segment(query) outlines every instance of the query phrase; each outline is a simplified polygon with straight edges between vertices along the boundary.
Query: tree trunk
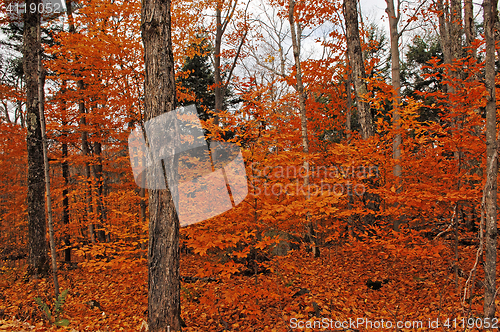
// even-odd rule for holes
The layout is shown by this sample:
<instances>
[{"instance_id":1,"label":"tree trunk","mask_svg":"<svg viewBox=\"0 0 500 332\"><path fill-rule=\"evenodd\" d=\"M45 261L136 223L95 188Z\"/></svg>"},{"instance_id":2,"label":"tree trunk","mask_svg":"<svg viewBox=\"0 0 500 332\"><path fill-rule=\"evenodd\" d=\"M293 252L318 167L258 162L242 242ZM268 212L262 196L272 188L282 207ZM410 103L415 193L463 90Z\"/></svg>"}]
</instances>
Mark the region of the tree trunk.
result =
<instances>
[{"instance_id":1,"label":"tree trunk","mask_svg":"<svg viewBox=\"0 0 500 332\"><path fill-rule=\"evenodd\" d=\"M400 35L398 29L398 24L400 17L400 13L396 11L393 0L386 0L387 5L386 12L388 14L389 20L391 50L391 71L392 83L394 91L393 112L393 126L395 131L397 132L393 141L393 158L395 162L393 173L396 178L396 194L400 194L402 191L402 176L401 153L401 148L402 138L401 133L398 132L400 128L401 115L400 111L401 97L400 61L399 44ZM394 230L398 231L403 220L402 216L400 217L394 218L393 225ZM398 207L400 204L396 203Z\"/></svg>"},{"instance_id":2,"label":"tree trunk","mask_svg":"<svg viewBox=\"0 0 500 332\"><path fill-rule=\"evenodd\" d=\"M104 204L104 177L102 163L102 144L99 142L94 142L94 151L97 158L97 163L92 166L92 176L96 182L95 192L96 204L96 210L98 222L96 231L97 233L98 241L102 243L106 241L106 234L104 226L104 223L106 219L106 212Z\"/></svg>"},{"instance_id":3,"label":"tree trunk","mask_svg":"<svg viewBox=\"0 0 500 332\"><path fill-rule=\"evenodd\" d=\"M145 199L146 194L146 190L143 184L143 187L141 187L139 192L140 200L139 204L140 212L140 218L143 223L147 222L146 221L146 209L147 205Z\"/></svg>"},{"instance_id":4,"label":"tree trunk","mask_svg":"<svg viewBox=\"0 0 500 332\"><path fill-rule=\"evenodd\" d=\"M218 1L216 11L216 32L214 52L214 79L215 85L214 90L215 104L216 122L218 122L218 118L217 114L223 109L223 97L221 69L221 51L222 37L224 32L222 22L222 14L221 5Z\"/></svg>"},{"instance_id":5,"label":"tree trunk","mask_svg":"<svg viewBox=\"0 0 500 332\"><path fill-rule=\"evenodd\" d=\"M28 187L27 204L29 243L29 249L30 265L28 273L31 275L47 275L49 271L49 262L47 252L45 211L44 170L43 149L38 96L39 92L38 71L38 53L41 48L40 42L37 37L38 33L39 19L39 13L26 12L24 22L23 49L23 64L26 81L27 135L28 170L27 183ZM38 7L39 0L26 0L25 8L30 8L31 3Z\"/></svg>"},{"instance_id":6,"label":"tree trunk","mask_svg":"<svg viewBox=\"0 0 500 332\"><path fill-rule=\"evenodd\" d=\"M463 35L462 26L462 9L461 0L450 0L450 8L449 31L450 41L452 56L454 58L461 58L463 53L462 42L462 33Z\"/></svg>"},{"instance_id":7,"label":"tree trunk","mask_svg":"<svg viewBox=\"0 0 500 332\"><path fill-rule=\"evenodd\" d=\"M474 19L473 10L473 5L472 0L464 0L464 28L466 39L466 45L467 47L471 47L473 42L475 38ZM474 47L473 50L473 57L477 59L477 51Z\"/></svg>"},{"instance_id":8,"label":"tree trunk","mask_svg":"<svg viewBox=\"0 0 500 332\"><path fill-rule=\"evenodd\" d=\"M295 23L294 14L295 0L290 0L289 5L289 22L291 31L293 52L296 71L295 77L296 79L296 84L295 88L298 94L299 100L299 105L301 120L301 132L303 153L305 154L303 165L305 170L304 187L308 188L309 184L309 163L308 159L309 149L309 144L307 128L307 121L304 86L302 80L300 57L300 39L302 34L302 30L299 23ZM309 240L311 244L314 257L319 257L320 253L314 228L314 225L307 214L308 234ZM309 189L307 189L307 200L311 199Z\"/></svg>"},{"instance_id":9,"label":"tree trunk","mask_svg":"<svg viewBox=\"0 0 500 332\"><path fill-rule=\"evenodd\" d=\"M62 145L62 156L63 160L61 166L62 170L62 174L64 181L64 188L62 192L63 199L62 204L63 208L62 215L62 221L66 228L64 238L64 244L66 248L64 250L64 261L68 263L71 262L71 252L70 243L69 220L69 200L68 196L69 176L69 165L67 160L68 156L68 145L66 141L67 137L67 130L63 128L65 128L67 124L67 121L62 121L63 130L62 135L63 142Z\"/></svg>"},{"instance_id":10,"label":"tree trunk","mask_svg":"<svg viewBox=\"0 0 500 332\"><path fill-rule=\"evenodd\" d=\"M348 57L353 79L359 120L361 127L361 135L363 139L366 139L373 135L373 122L369 104L363 100L365 94L368 92L365 80L366 78L366 73L363 60L358 23L357 0L344 0L343 4L344 10L344 15L346 27Z\"/></svg>"},{"instance_id":11,"label":"tree trunk","mask_svg":"<svg viewBox=\"0 0 500 332\"><path fill-rule=\"evenodd\" d=\"M149 189L149 209L150 213L149 230L148 265L148 317L149 331L181 331L181 321L179 259L179 221L173 198L178 196L176 187L166 189ZM141 28L145 58L145 122L166 112L174 111L175 105L175 83L171 33L170 0L144 0L142 4L141 21ZM166 162L162 164L164 178L168 178L165 173L174 176L175 161L171 164ZM171 139L164 144L176 144ZM168 150L176 146L166 146Z\"/></svg>"},{"instance_id":12,"label":"tree trunk","mask_svg":"<svg viewBox=\"0 0 500 332\"><path fill-rule=\"evenodd\" d=\"M63 197L62 206L63 204L62 219L63 223L66 227L64 239L65 248L64 253L64 259L67 263L71 262L70 234L68 227L70 219L69 214L69 198L68 196L69 176L68 149L67 136L68 138L68 132L66 128L67 124L66 118L62 122L62 158L63 160L61 165L64 182L64 188L62 193ZM74 34L75 28L72 19L72 0L66 0L66 12L69 19L69 32ZM66 92L67 83L64 79L62 89L62 93ZM66 114L66 102L63 100L63 113Z\"/></svg>"},{"instance_id":13,"label":"tree trunk","mask_svg":"<svg viewBox=\"0 0 500 332\"><path fill-rule=\"evenodd\" d=\"M348 68L347 79L345 86L346 86L346 104L347 108L346 117L346 122L347 140L350 141L351 137L351 119L352 115L351 113L352 109L352 105L351 88L352 80L350 70L350 68Z\"/></svg>"},{"instance_id":14,"label":"tree trunk","mask_svg":"<svg viewBox=\"0 0 500 332\"><path fill-rule=\"evenodd\" d=\"M42 137L43 155L44 163L45 193L47 208L51 258L55 297L57 299L59 296L59 288L57 266L57 255L55 243L53 222L52 215L52 206L50 186L49 168L48 147L46 133L44 109L45 97L44 93L45 77L45 71L42 65L42 50L41 47L38 56L38 67L39 83L38 85L39 89L38 94L39 100L38 107L39 105L40 122ZM41 42L41 36L40 25L38 25L38 37Z\"/></svg>"},{"instance_id":15,"label":"tree trunk","mask_svg":"<svg viewBox=\"0 0 500 332\"><path fill-rule=\"evenodd\" d=\"M95 243L95 237L94 224L90 221L93 219L92 214L93 214L92 195L91 172L90 166L88 161L89 160L85 159L84 164L84 168L85 184L86 188L85 190L86 210L85 208L87 222L89 222L88 227L89 236L91 243ZM90 154L90 152L88 137L85 104L85 102L83 98L85 85L82 79L77 82L77 86L80 94L79 109L80 119L79 123L81 135L82 155L87 158Z\"/></svg>"},{"instance_id":16,"label":"tree trunk","mask_svg":"<svg viewBox=\"0 0 500 332\"><path fill-rule=\"evenodd\" d=\"M485 230L485 266L484 264L485 278L484 318L495 318L496 272L497 222L497 187L498 159L496 133L496 119L495 66L495 25L497 17L497 6L498 0L483 0L484 22L486 45L485 74L485 83L487 92L486 117L486 183L483 194L484 196Z\"/></svg>"}]
</instances>

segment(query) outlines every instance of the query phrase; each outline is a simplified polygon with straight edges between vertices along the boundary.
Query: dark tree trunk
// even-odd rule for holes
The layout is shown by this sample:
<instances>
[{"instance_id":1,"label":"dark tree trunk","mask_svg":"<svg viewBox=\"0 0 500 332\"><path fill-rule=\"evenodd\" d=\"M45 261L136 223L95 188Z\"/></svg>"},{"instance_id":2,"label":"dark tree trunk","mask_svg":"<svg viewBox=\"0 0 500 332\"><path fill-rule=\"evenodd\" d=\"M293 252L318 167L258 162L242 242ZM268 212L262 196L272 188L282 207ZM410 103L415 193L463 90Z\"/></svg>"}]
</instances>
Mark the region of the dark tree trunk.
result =
<instances>
[{"instance_id":1,"label":"dark tree trunk","mask_svg":"<svg viewBox=\"0 0 500 332\"><path fill-rule=\"evenodd\" d=\"M104 178L102 162L102 144L99 142L95 142L94 145L95 155L97 158L97 164L93 166L93 176L96 180L97 184L96 193L96 208L98 216L99 223L97 233L99 242L106 242L106 233L104 227L104 223L106 219L106 212L104 204Z\"/></svg>"},{"instance_id":2,"label":"dark tree trunk","mask_svg":"<svg viewBox=\"0 0 500 332\"><path fill-rule=\"evenodd\" d=\"M497 17L497 6L498 0L484 0L483 4L484 18L484 25L486 44L485 75L485 79L486 89L488 93L487 97L486 112L486 183L483 194L484 202L485 228L485 266L484 264L485 278L484 317L491 319L495 318L496 276L497 222L497 188L498 158L496 132L496 116L495 69L495 24Z\"/></svg>"},{"instance_id":3,"label":"dark tree trunk","mask_svg":"<svg viewBox=\"0 0 500 332\"><path fill-rule=\"evenodd\" d=\"M30 265L29 274L47 275L50 267L47 252L45 210L45 184L43 150L39 106L38 57L38 53L41 49L40 42L37 37L38 33L39 19L39 14L27 11L24 22L23 51L23 64L26 83L27 133L28 172L27 181L28 188L27 203L29 242ZM39 0L26 0L26 8L30 8L31 3L38 7Z\"/></svg>"},{"instance_id":4,"label":"dark tree trunk","mask_svg":"<svg viewBox=\"0 0 500 332\"><path fill-rule=\"evenodd\" d=\"M80 94L79 109L80 119L79 123L81 135L82 155L87 158L90 154L90 150L88 138L85 103L83 97L85 85L82 79L77 82L77 86ZM91 171L89 163L86 159L84 165L84 171L86 190L85 196L86 202L86 207L85 211L87 222L91 220L93 212L92 197ZM94 224L90 222L88 228L89 236L91 243L95 243L95 237Z\"/></svg>"},{"instance_id":5,"label":"dark tree trunk","mask_svg":"<svg viewBox=\"0 0 500 332\"><path fill-rule=\"evenodd\" d=\"M148 270L148 323L150 332L163 331L181 331L181 323L179 255L179 221L173 199L176 195L177 188L173 187L162 190L149 188L149 212L150 216L149 227ZM141 21L141 28L145 58L145 122L166 112L174 111L175 105L175 83L171 33L170 0L144 0L142 4ZM165 161L162 165L163 175L174 176L175 162ZM166 144L175 144L174 140L165 140ZM166 149L171 149L176 147L170 146Z\"/></svg>"},{"instance_id":6,"label":"dark tree trunk","mask_svg":"<svg viewBox=\"0 0 500 332\"><path fill-rule=\"evenodd\" d=\"M66 228L64 239L64 243L66 247L64 251L64 258L65 262L71 262L70 234L68 227L70 219L69 214L69 199L68 195L69 177L69 164L67 159L68 157L68 146L67 141L68 132L66 128L67 122L68 121L64 120L62 122L63 131L62 129L62 156L63 160L61 165L62 169L62 174L64 181L64 188L62 193L63 197L63 203L62 201L63 208L62 221ZM66 0L66 9L67 15L70 20L69 27L69 32L74 33L75 29L74 25L72 21L72 0ZM63 94L66 91L67 83L68 82L64 81L62 90ZM66 110L66 102L63 102L63 110Z\"/></svg>"},{"instance_id":7,"label":"dark tree trunk","mask_svg":"<svg viewBox=\"0 0 500 332\"><path fill-rule=\"evenodd\" d=\"M64 187L62 193L63 200L62 201L62 221L65 226L64 243L65 247L64 252L64 262L71 262L70 234L68 229L69 223L69 200L68 196L69 176L68 150L67 137L68 139L68 132L66 128L67 124L66 119L62 119L61 147L62 159L61 166L64 183ZM63 81L61 92L63 95L67 90L67 82ZM67 108L66 101L62 101L62 107L64 112ZM69 1L66 6L70 6Z\"/></svg>"},{"instance_id":8,"label":"dark tree trunk","mask_svg":"<svg viewBox=\"0 0 500 332\"><path fill-rule=\"evenodd\" d=\"M69 176L69 165L67 160L68 156L68 146L66 141L67 135L67 131L63 128L63 139L64 141L62 145L62 157L63 159L61 167L62 167L62 174L64 181L64 188L62 194L63 198L62 205L63 205L62 218L63 223L66 227L64 239L64 244L66 247L64 251L64 258L65 262L71 262L71 257L70 238L70 233L68 229L69 223L69 200L68 196ZM62 124L64 128L68 124L64 120Z\"/></svg>"},{"instance_id":9,"label":"dark tree trunk","mask_svg":"<svg viewBox=\"0 0 500 332\"><path fill-rule=\"evenodd\" d=\"M358 23L357 0L344 0L344 15L346 27L347 43L349 64L352 71L352 75L355 91L355 95L357 106L359 122L361 126L361 135L364 140L373 135L373 122L369 104L363 100L364 96L367 92L367 86L365 81L366 77L366 73L363 60Z\"/></svg>"}]
</instances>

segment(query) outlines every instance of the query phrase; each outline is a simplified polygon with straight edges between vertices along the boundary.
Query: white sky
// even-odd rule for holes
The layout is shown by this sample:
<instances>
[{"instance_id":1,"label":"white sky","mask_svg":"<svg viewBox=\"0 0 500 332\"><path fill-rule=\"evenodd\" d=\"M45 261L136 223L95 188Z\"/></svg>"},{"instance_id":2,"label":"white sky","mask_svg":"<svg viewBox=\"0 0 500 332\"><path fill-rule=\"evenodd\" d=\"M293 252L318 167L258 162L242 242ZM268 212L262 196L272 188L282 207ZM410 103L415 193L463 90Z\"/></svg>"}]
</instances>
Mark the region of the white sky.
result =
<instances>
[{"instance_id":1,"label":"white sky","mask_svg":"<svg viewBox=\"0 0 500 332\"><path fill-rule=\"evenodd\" d=\"M386 19L387 16L385 12L386 4L385 0L360 0L361 4L361 8L363 17L367 17L371 20L382 23L381 20L382 18ZM385 21L383 23L387 23ZM385 25L387 24L380 24Z\"/></svg>"}]
</instances>

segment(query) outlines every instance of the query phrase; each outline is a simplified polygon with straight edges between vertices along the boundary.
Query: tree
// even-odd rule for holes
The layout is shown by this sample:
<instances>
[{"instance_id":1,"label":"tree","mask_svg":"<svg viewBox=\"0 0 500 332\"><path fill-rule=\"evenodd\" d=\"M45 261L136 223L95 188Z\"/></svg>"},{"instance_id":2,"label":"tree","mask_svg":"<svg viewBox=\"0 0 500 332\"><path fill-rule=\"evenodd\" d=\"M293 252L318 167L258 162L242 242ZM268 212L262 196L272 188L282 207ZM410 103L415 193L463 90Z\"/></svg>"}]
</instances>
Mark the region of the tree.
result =
<instances>
[{"instance_id":1,"label":"tree","mask_svg":"<svg viewBox=\"0 0 500 332\"><path fill-rule=\"evenodd\" d=\"M443 63L443 56L440 43L437 36L432 36L425 40L420 37L416 37L408 48L405 56L407 60L402 64L401 71L401 80L403 89L402 94L406 98L410 97L416 100L423 100L423 107L419 111L419 121L423 122L427 121L438 122L440 118L439 115L439 109L431 106L436 102L436 98L432 97L432 93L442 90L442 71L441 69L438 76L430 75L433 69L428 66L429 61L433 58L439 59L439 63Z\"/></svg>"},{"instance_id":2,"label":"tree","mask_svg":"<svg viewBox=\"0 0 500 332\"><path fill-rule=\"evenodd\" d=\"M190 45L190 49L194 54L191 56L187 56L183 65L180 76L178 80L182 89L183 89L194 97L194 102L202 120L206 120L211 117L207 111L209 110L213 111L215 108L215 97L214 93L211 89L215 83L214 78L214 74L210 62L209 53L210 55L210 49L206 39L203 39L198 43ZM177 103L180 105L187 105L193 102L190 100L184 100Z\"/></svg>"},{"instance_id":3,"label":"tree","mask_svg":"<svg viewBox=\"0 0 500 332\"><path fill-rule=\"evenodd\" d=\"M391 48L391 69L392 85L394 90L393 109L393 125L396 132L393 142L393 159L397 162L394 166L393 173L397 180L397 184L396 192L400 193L402 189L402 181L401 150L400 146L402 141L400 132L399 134L401 117L400 113L401 93L400 61L399 50L399 40L401 35L398 31L398 23L400 19L400 12L396 13L396 11L393 0L386 0L387 6L386 11L389 18ZM401 218L395 218L393 226L395 230L398 230L401 222Z\"/></svg>"},{"instance_id":4,"label":"tree","mask_svg":"<svg viewBox=\"0 0 500 332\"><path fill-rule=\"evenodd\" d=\"M357 1L353 0L344 0L344 15L346 27L346 32L348 56L349 65L352 71L352 75L359 118L359 122L361 126L361 135L363 139L366 139L373 135L373 122L371 113L369 103L363 100L368 91L365 79L366 79L366 73L363 60L358 23Z\"/></svg>"},{"instance_id":5,"label":"tree","mask_svg":"<svg viewBox=\"0 0 500 332\"><path fill-rule=\"evenodd\" d=\"M153 332L170 330L175 331L181 331L181 321L179 259L179 221L173 199L176 195L176 187L165 189L149 189L149 209L150 213L149 228L148 269L148 318L149 330ZM146 0L142 2L141 19L141 29L144 48L145 70L145 121L149 120L166 112L174 111L175 105L175 87L174 62L172 48L171 19L171 1ZM164 175L168 175L175 179L174 164L162 163ZM174 140L170 140L165 144L175 144ZM176 146L167 146L171 151ZM155 174L147 174L151 179Z\"/></svg>"},{"instance_id":6,"label":"tree","mask_svg":"<svg viewBox=\"0 0 500 332\"><path fill-rule=\"evenodd\" d=\"M227 29L237 10L238 0L231 0L227 3L219 0L216 3L216 16L214 54L214 74L215 112L217 113L224 110L225 93L231 81L232 76L237 63L241 55L242 48L245 42L249 28L245 21L242 28L241 33L236 51L228 73L225 78L221 67L222 49L222 41ZM223 6L227 7L223 16ZM243 15L246 16L246 11Z\"/></svg>"},{"instance_id":7,"label":"tree","mask_svg":"<svg viewBox=\"0 0 500 332\"><path fill-rule=\"evenodd\" d=\"M300 23L295 21L294 17L295 1L291 0L289 2L289 22L290 26L295 67L295 77L296 81L295 88L298 94L299 102L301 130L302 148L304 156L303 166L305 170L304 185L307 189L309 185L309 169L310 171L309 162L309 140L307 126L308 122L307 119L305 99L306 101L304 86L302 80L302 74L300 58L300 39L302 35L302 28ZM315 234L314 225L312 221L308 219L308 236L311 243L314 257L319 257L320 253ZM307 198L309 201L310 197L309 190L308 188ZM309 214L305 218L310 219Z\"/></svg>"},{"instance_id":8,"label":"tree","mask_svg":"<svg viewBox=\"0 0 500 332\"><path fill-rule=\"evenodd\" d=\"M487 93L486 116L486 183L483 194L483 208L482 219L484 219L485 235L485 267L484 265L485 276L484 318L492 319L495 317L496 307L495 308L496 288L496 264L497 232L497 192L498 158L496 132L496 108L495 78L496 74L495 65L495 25L497 17L497 8L498 0L485 0L483 3L484 19L484 25L486 44L485 77L485 82Z\"/></svg>"},{"instance_id":9,"label":"tree","mask_svg":"<svg viewBox=\"0 0 500 332\"><path fill-rule=\"evenodd\" d=\"M41 43L38 38L38 34L40 22L39 13L35 12L27 11L24 21L23 50L24 62L23 66L26 80L27 136L28 166L28 196L27 200L30 259L30 267L29 274L39 274L44 275L48 273L49 269L49 262L47 254L46 231L45 211L44 172L44 164L41 126L39 108L39 97L38 54L41 49ZM38 6L40 0L26 0L26 8L30 8L31 4Z\"/></svg>"}]
</instances>

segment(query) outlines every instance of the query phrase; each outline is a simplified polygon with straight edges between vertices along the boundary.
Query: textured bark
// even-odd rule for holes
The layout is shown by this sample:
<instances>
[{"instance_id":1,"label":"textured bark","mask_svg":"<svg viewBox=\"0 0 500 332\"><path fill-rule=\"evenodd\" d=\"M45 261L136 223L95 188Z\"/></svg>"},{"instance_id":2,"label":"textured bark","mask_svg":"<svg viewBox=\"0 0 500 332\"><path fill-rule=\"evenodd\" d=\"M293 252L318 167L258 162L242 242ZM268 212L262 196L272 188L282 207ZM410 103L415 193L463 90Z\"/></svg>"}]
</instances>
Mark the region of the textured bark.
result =
<instances>
[{"instance_id":1,"label":"textured bark","mask_svg":"<svg viewBox=\"0 0 500 332\"><path fill-rule=\"evenodd\" d=\"M49 233L52 269L55 297L57 299L59 295L59 287L57 265L57 256L55 242L52 208L50 185L48 150L48 144L47 142L44 109L45 97L44 91L45 79L45 71L42 65L42 49L40 49L40 53L38 55L38 70L39 82L38 86L39 102L38 104L40 119L42 138L44 166L45 188ZM41 40L40 26L38 26L38 38Z\"/></svg>"},{"instance_id":2,"label":"textured bark","mask_svg":"<svg viewBox=\"0 0 500 332\"><path fill-rule=\"evenodd\" d=\"M37 29L39 25L39 17L37 12L31 14L29 10L25 15L24 25L25 27L23 38L23 64L26 83L27 133L28 172L27 181L28 186L27 205L30 261L29 274L47 275L49 271L49 262L47 252L45 210L45 203L44 180L45 182L42 137L39 108L38 53L41 49ZM30 8L31 3L38 6L39 1L35 0L26 0L26 8Z\"/></svg>"},{"instance_id":3,"label":"textured bark","mask_svg":"<svg viewBox=\"0 0 500 332\"><path fill-rule=\"evenodd\" d=\"M64 250L64 261L68 263L71 262L70 234L68 228L70 218L69 217L69 199L68 195L69 177L68 148L67 140L68 132L66 128L67 122L64 118L62 121L62 130L61 137L62 135L61 150L62 161L61 164L62 176L64 181L64 185L62 193L63 200L62 201L62 221L66 228L64 234L64 244L66 248ZM63 81L61 92L64 95L67 89L67 82ZM63 100L62 105L63 114L67 108L66 102ZM67 7L71 6L71 2L67 2Z\"/></svg>"},{"instance_id":4,"label":"textured bark","mask_svg":"<svg viewBox=\"0 0 500 332\"><path fill-rule=\"evenodd\" d=\"M83 97L81 97L78 105L80 117L79 125L81 134L82 155L86 157L90 156L90 150L88 141L88 137L86 115L85 102ZM92 197L91 178L90 180L91 173L90 166L87 160L84 164L84 173L86 184L86 191L85 195L86 205L85 216L87 220L91 219L92 214L93 212ZM91 243L95 243L95 237L94 224L89 222L88 228L89 236ZM84 95L85 84L82 79L77 82L77 87L81 95L82 96Z\"/></svg>"},{"instance_id":5,"label":"textured bark","mask_svg":"<svg viewBox=\"0 0 500 332\"><path fill-rule=\"evenodd\" d=\"M373 122L369 104L363 100L363 96L367 93L367 86L365 81L366 77L366 73L363 60L358 23L357 0L344 0L344 15L346 27L347 40L348 56L354 84L359 121L361 128L361 135L364 140L373 135Z\"/></svg>"},{"instance_id":6,"label":"textured bark","mask_svg":"<svg viewBox=\"0 0 500 332\"><path fill-rule=\"evenodd\" d=\"M450 7L449 30L450 42L452 57L454 58L458 58L462 57L463 53L462 40L463 40L462 15L462 9L461 0L450 0Z\"/></svg>"},{"instance_id":7,"label":"textured bark","mask_svg":"<svg viewBox=\"0 0 500 332\"><path fill-rule=\"evenodd\" d=\"M222 3L218 2L216 10L216 31L214 53L214 78L215 86L214 84L215 106L215 111L217 115L223 108L223 92L222 87L221 64L221 51L222 37L224 32L224 28L222 24L222 17L221 4ZM216 116L216 122L218 119Z\"/></svg>"},{"instance_id":8,"label":"textured bark","mask_svg":"<svg viewBox=\"0 0 500 332\"><path fill-rule=\"evenodd\" d=\"M294 17L295 0L290 0L289 5L289 22L291 31L294 60L296 72L295 71L296 84L295 88L298 94L299 100L299 105L301 120L301 126L302 146L305 157L303 164L305 170L304 185L307 189L309 185L309 163L308 159L309 149L309 144L307 128L307 121L304 86L302 80L302 76L300 58L300 39L302 34L302 30L300 24L295 22ZM313 223L307 219L308 235L309 239L312 246L312 250L314 257L319 257L320 253L315 232ZM310 199L309 189L307 192L307 199ZM305 218L310 219L309 215Z\"/></svg>"},{"instance_id":9,"label":"textured bark","mask_svg":"<svg viewBox=\"0 0 500 332\"><path fill-rule=\"evenodd\" d=\"M448 8L443 5L443 0L437 0L437 8L440 13L439 18L439 31L441 46L443 54L444 63L451 64L452 60L451 48L450 41L449 31L447 21L447 17L449 17Z\"/></svg>"},{"instance_id":10,"label":"textured bark","mask_svg":"<svg viewBox=\"0 0 500 332\"><path fill-rule=\"evenodd\" d=\"M62 175L64 180L63 199L63 223L67 228L70 222L69 207L69 199L68 195L69 177L70 176L69 169L69 164L67 160L68 156L68 145L66 141L67 136L68 132L65 128L68 123L64 120L62 121L63 129L62 134L63 138L62 147L62 157L63 159L61 167L62 167ZM69 33L75 33L75 27L73 22L72 9L72 0L66 0L66 13L68 18L69 24ZM69 231L66 227L66 233L64 237L64 243L67 248L66 248L64 252L64 256L65 262L71 262L71 255L70 238ZM66 81L63 81L63 92L66 88ZM66 109L66 104L67 103L63 102L63 109Z\"/></svg>"},{"instance_id":11,"label":"textured bark","mask_svg":"<svg viewBox=\"0 0 500 332\"><path fill-rule=\"evenodd\" d=\"M398 26L400 12L396 12L393 0L386 0L387 5L386 12L388 14L389 20L391 52L391 71L392 83L394 91L393 114L393 126L396 131L400 130L401 113L400 115L401 92L400 64L399 43L400 33L399 35ZM394 138L393 143L393 158L396 162L393 169L393 173L396 178L396 193L400 193L402 190L402 182L401 149L402 138L400 133L397 133ZM394 230L398 230L403 219L399 218L395 218L393 224Z\"/></svg>"},{"instance_id":12,"label":"textured bark","mask_svg":"<svg viewBox=\"0 0 500 332\"><path fill-rule=\"evenodd\" d=\"M71 262L71 257L70 238L70 234L67 228L69 224L69 199L68 195L69 177L69 165L67 160L68 156L68 146L66 141L67 137L67 130L63 129L62 135L63 139L62 148L62 156L63 160L61 166L62 170L62 174L64 181L64 188L62 193L63 199L62 204L63 208L62 215L62 219L63 223L66 227L64 238L64 244L66 247L64 250L64 262ZM62 124L63 128L67 125L67 121L63 121Z\"/></svg>"},{"instance_id":13,"label":"textured bark","mask_svg":"<svg viewBox=\"0 0 500 332\"><path fill-rule=\"evenodd\" d=\"M463 34L461 22L462 22L462 9L460 0L450 0L450 4L443 4L443 0L437 0L437 8L441 13L439 17L439 28L440 38L444 61L445 64L451 65L454 59L460 58L463 54L462 41L462 34ZM453 87L449 84L447 84L447 92L454 92ZM452 72L451 75L459 75L455 72Z\"/></svg>"},{"instance_id":14,"label":"textured bark","mask_svg":"<svg viewBox=\"0 0 500 332\"><path fill-rule=\"evenodd\" d=\"M484 317L491 319L495 317L496 308L495 306L496 284L496 258L497 236L497 188L498 158L496 134L496 105L495 82L495 22L497 18L497 6L498 0L483 0L484 22L486 45L485 74L485 83L487 91L486 118L486 153L487 157L486 168L486 183L483 194L484 196L485 230L485 266L484 264L485 278Z\"/></svg>"},{"instance_id":15,"label":"textured bark","mask_svg":"<svg viewBox=\"0 0 500 332\"><path fill-rule=\"evenodd\" d=\"M102 144L99 142L95 142L93 145L93 149L94 155L98 162L91 167L92 172L92 176L95 180L96 185L94 188L94 194L96 201L95 208L96 206L97 218L98 222L96 230L97 232L97 237L99 242L106 242L106 234L104 226L104 223L107 218L106 215L106 210L104 204L104 178L102 162Z\"/></svg>"},{"instance_id":16,"label":"textured bark","mask_svg":"<svg viewBox=\"0 0 500 332\"><path fill-rule=\"evenodd\" d=\"M474 23L473 6L472 0L464 0L464 30L466 38L466 46L471 47L475 37ZM477 51L474 47L473 52L473 57L476 58L477 56Z\"/></svg>"},{"instance_id":17,"label":"textured bark","mask_svg":"<svg viewBox=\"0 0 500 332\"><path fill-rule=\"evenodd\" d=\"M179 222L173 199L176 195L176 187L163 190L149 189L149 209L150 213L149 230L148 265L148 317L149 331L181 331L181 323L179 257ZM175 91L174 64L172 49L170 5L170 0L144 0L142 3L141 28L145 57L145 121L175 109ZM175 161L162 163L163 173L173 177ZM174 149L175 140L166 140L168 150Z\"/></svg>"},{"instance_id":18,"label":"textured bark","mask_svg":"<svg viewBox=\"0 0 500 332\"><path fill-rule=\"evenodd\" d=\"M239 0L231 0L228 2L218 1L216 7L216 30L214 50L214 83L215 111L217 113L224 110L226 106L224 100L226 96L227 88L231 80L231 78L238 60L241 54L242 48L249 30L245 30L238 47L230 69L227 75L224 79L222 78L221 65L222 38L230 21L233 17ZM222 13L222 9L223 5L228 7L223 20ZM219 121L217 114L215 117L215 124Z\"/></svg>"},{"instance_id":19,"label":"textured bark","mask_svg":"<svg viewBox=\"0 0 500 332\"><path fill-rule=\"evenodd\" d=\"M346 104L347 108L346 117L346 123L347 139L350 140L351 138L351 112L352 108L351 87L352 82L351 75L352 74L348 73L348 77L346 83L346 95L347 99Z\"/></svg>"}]
</instances>

